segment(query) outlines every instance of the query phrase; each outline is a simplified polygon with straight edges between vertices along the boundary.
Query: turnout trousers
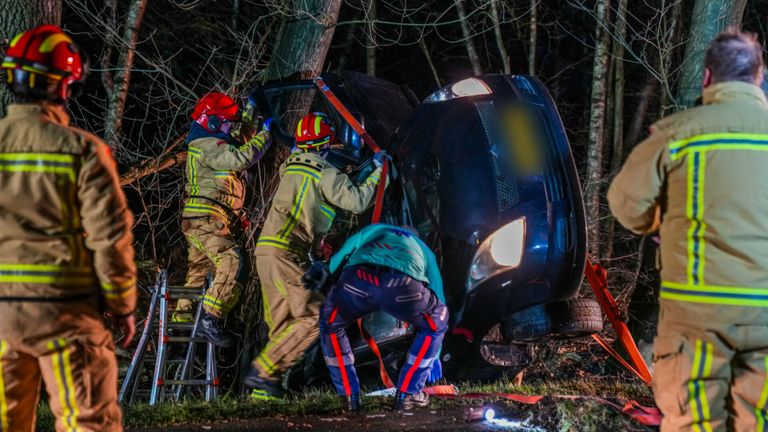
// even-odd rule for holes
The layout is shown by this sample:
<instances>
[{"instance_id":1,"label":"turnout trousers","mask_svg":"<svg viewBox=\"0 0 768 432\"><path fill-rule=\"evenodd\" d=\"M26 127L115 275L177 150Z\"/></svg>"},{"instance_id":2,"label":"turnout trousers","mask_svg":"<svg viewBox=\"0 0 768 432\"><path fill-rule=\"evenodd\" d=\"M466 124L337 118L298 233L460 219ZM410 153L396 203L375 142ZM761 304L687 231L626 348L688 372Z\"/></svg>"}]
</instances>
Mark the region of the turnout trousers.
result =
<instances>
[{"instance_id":1,"label":"turnout trousers","mask_svg":"<svg viewBox=\"0 0 768 432\"><path fill-rule=\"evenodd\" d=\"M182 230L188 243L188 270L185 286L193 288L204 286L209 273L214 272L213 281L203 297L203 307L206 312L218 318L223 318L236 305L247 275L247 262L238 243L226 223L211 217L205 217L197 219L182 219ZM175 322L193 320L193 302L188 299L180 299L177 304L173 318Z\"/></svg>"},{"instance_id":2,"label":"turnout trousers","mask_svg":"<svg viewBox=\"0 0 768 432\"><path fill-rule=\"evenodd\" d=\"M57 432L105 432L122 431L121 420L122 415L117 400L117 367L112 336L105 327L93 299L92 304L76 303L50 303L6 302L0 303L0 431L31 432L35 430L35 416L40 397L41 379L44 384L51 410L56 419L55 428Z\"/></svg>"},{"instance_id":3,"label":"turnout trousers","mask_svg":"<svg viewBox=\"0 0 768 432\"><path fill-rule=\"evenodd\" d=\"M432 365L440 350L444 334L447 329L448 313L447 308L424 283L396 270L380 266L357 265L344 269L339 280L331 289L322 306L320 314L320 333L323 355L338 394L344 396L359 395L360 386L354 365L354 359L345 328L359 318L376 311L383 311L402 321L407 322L416 329L416 337L409 350L406 361L399 375L397 389L403 393L416 394L422 391Z\"/></svg>"},{"instance_id":4,"label":"turnout trousers","mask_svg":"<svg viewBox=\"0 0 768 432\"><path fill-rule=\"evenodd\" d=\"M764 432L768 430L768 325L762 312L755 314L759 308L688 303L662 299L658 333L654 343L654 366L653 389L655 399L664 416L661 427L662 432L692 431L697 432Z\"/></svg>"},{"instance_id":5,"label":"turnout trousers","mask_svg":"<svg viewBox=\"0 0 768 432\"><path fill-rule=\"evenodd\" d=\"M296 255L290 253L278 252L273 249L271 254L257 255L256 260L257 271L260 279L264 317L269 329L269 341L253 361L252 365L264 379L277 379L288 369L302 358L306 350L316 341L319 334L318 325L318 315L323 296L304 288L301 279L308 266L307 262Z\"/></svg>"}]
</instances>

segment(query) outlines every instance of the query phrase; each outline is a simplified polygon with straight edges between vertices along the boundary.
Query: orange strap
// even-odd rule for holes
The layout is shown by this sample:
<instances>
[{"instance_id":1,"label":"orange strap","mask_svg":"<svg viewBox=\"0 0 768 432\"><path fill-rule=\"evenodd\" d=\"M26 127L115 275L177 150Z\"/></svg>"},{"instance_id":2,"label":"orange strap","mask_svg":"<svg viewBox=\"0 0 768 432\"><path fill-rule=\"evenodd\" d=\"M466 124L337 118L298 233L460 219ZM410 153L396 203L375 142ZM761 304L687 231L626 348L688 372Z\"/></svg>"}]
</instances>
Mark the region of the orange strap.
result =
<instances>
[{"instance_id":1,"label":"orange strap","mask_svg":"<svg viewBox=\"0 0 768 432\"><path fill-rule=\"evenodd\" d=\"M597 334L593 336L614 358L644 381L647 385L651 385L651 373L645 361L640 353L626 324L621 318L619 308L608 288L605 269L598 264L594 264L587 257L585 275L597 299L615 331L620 342L629 356L629 362L623 358L601 338Z\"/></svg>"},{"instance_id":2,"label":"orange strap","mask_svg":"<svg viewBox=\"0 0 768 432\"><path fill-rule=\"evenodd\" d=\"M383 361L380 350L374 338L363 326L362 319L358 319L357 322L361 335L366 342L377 357L379 361L380 371L380 377L382 382L386 388L393 388L394 384L389 376Z\"/></svg>"},{"instance_id":3,"label":"orange strap","mask_svg":"<svg viewBox=\"0 0 768 432\"><path fill-rule=\"evenodd\" d=\"M321 77L316 77L313 82L326 98L331 105L339 112L344 119L371 149L374 153L379 152L381 149L357 120L330 89ZM395 387L385 367L380 350L373 336L365 330L361 318L357 322L362 336L370 348L378 358L380 366L380 376L383 384L388 388ZM377 187L374 206L371 223L379 223L381 216L383 207L384 195L388 173L388 161L384 160L381 175Z\"/></svg>"}]
</instances>

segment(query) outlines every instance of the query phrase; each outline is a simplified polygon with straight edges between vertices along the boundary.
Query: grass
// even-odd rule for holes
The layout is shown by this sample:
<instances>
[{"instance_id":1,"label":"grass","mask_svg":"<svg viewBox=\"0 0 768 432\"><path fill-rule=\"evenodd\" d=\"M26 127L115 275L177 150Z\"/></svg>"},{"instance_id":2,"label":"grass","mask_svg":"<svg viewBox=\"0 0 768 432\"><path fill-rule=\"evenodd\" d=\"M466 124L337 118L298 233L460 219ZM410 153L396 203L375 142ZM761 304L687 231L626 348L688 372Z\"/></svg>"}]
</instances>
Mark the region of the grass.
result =
<instances>
[{"instance_id":1,"label":"grass","mask_svg":"<svg viewBox=\"0 0 768 432\"><path fill-rule=\"evenodd\" d=\"M650 390L633 380L589 378L585 379L535 382L530 384L516 386L504 380L488 385L464 384L458 385L462 393L515 393L550 396L535 405L526 405L490 397L484 400L468 399L446 400L435 400L432 408L452 408L494 402L516 418L528 419L550 431L562 432L619 430L624 431L651 431L605 405L589 399L568 400L552 396L559 395L578 395L612 399L635 399L649 404ZM199 401L185 401L178 403L165 403L154 406L136 404L125 408L124 413L126 427L151 428L182 424L199 424L220 421L278 417L338 415L341 409L340 399L327 387L292 395L285 400L253 403L243 397L226 396L210 403ZM392 401L384 398L365 398L364 409L369 412L378 412L386 410ZM53 419L46 405L42 405L38 411L38 430L53 430Z\"/></svg>"}]
</instances>

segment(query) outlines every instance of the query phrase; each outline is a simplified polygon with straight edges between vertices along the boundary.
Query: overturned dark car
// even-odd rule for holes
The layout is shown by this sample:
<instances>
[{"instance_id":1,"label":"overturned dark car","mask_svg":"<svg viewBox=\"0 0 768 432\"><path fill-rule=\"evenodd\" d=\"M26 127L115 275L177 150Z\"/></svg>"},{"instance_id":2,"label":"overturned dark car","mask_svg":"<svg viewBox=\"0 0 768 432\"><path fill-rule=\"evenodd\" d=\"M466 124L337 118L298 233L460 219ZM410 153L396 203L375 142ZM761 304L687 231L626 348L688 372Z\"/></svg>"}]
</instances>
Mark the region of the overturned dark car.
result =
<instances>
[{"instance_id":1,"label":"overturned dark car","mask_svg":"<svg viewBox=\"0 0 768 432\"><path fill-rule=\"evenodd\" d=\"M521 344L542 338L582 336L602 330L601 311L596 301L574 298L582 281L586 256L586 227L580 186L571 151L559 114L545 86L532 76L488 75L464 80L437 90L420 103L408 88L361 74L348 72L341 75L322 75L324 83L381 147L392 156L394 168L384 201L382 222L414 226L440 259L451 320L441 355L446 376L450 379L488 380L526 365L528 360ZM258 88L251 95L263 117L274 116L273 135L283 144L291 147L294 124L306 111L323 111L333 118L340 143L329 153L329 161L362 180L372 168L370 150L314 81L275 82ZM412 339L410 328L383 313L366 317L365 326L377 340L386 364L394 369L401 363ZM306 383L323 379L326 372L319 350L313 348L291 375L291 381ZM359 368L378 365L376 357L356 331L349 332ZM356 219L350 215L337 218L334 229L342 239L349 231L370 222L370 215ZM298 103L306 108L298 112L285 109Z\"/></svg>"}]
</instances>

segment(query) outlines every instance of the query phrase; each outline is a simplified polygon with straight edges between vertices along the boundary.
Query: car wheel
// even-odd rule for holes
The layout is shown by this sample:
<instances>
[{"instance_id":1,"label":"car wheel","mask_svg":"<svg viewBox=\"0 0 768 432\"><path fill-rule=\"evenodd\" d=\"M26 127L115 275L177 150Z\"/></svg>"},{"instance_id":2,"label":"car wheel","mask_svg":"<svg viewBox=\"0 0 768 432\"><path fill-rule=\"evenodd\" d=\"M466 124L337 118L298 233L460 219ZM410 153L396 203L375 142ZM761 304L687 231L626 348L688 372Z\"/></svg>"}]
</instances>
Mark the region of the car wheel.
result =
<instances>
[{"instance_id":1,"label":"car wheel","mask_svg":"<svg viewBox=\"0 0 768 432\"><path fill-rule=\"evenodd\" d=\"M501 321L500 329L504 338L509 341L520 342L532 342L551 335L553 328L553 322L544 305L538 305L518 312L508 316Z\"/></svg>"},{"instance_id":2,"label":"car wheel","mask_svg":"<svg viewBox=\"0 0 768 432\"><path fill-rule=\"evenodd\" d=\"M563 301L558 301L525 309L509 316L502 320L501 327L502 334L508 341L523 342L534 342L541 339L550 337L559 338L574 338L600 332L603 328L602 311L598 302L592 299L572 299Z\"/></svg>"},{"instance_id":3,"label":"car wheel","mask_svg":"<svg viewBox=\"0 0 768 432\"><path fill-rule=\"evenodd\" d=\"M600 332L603 328L603 322L602 311L600 305L596 300L584 298L551 303L546 306L553 323L553 337L558 338L572 338L586 336Z\"/></svg>"}]
</instances>

